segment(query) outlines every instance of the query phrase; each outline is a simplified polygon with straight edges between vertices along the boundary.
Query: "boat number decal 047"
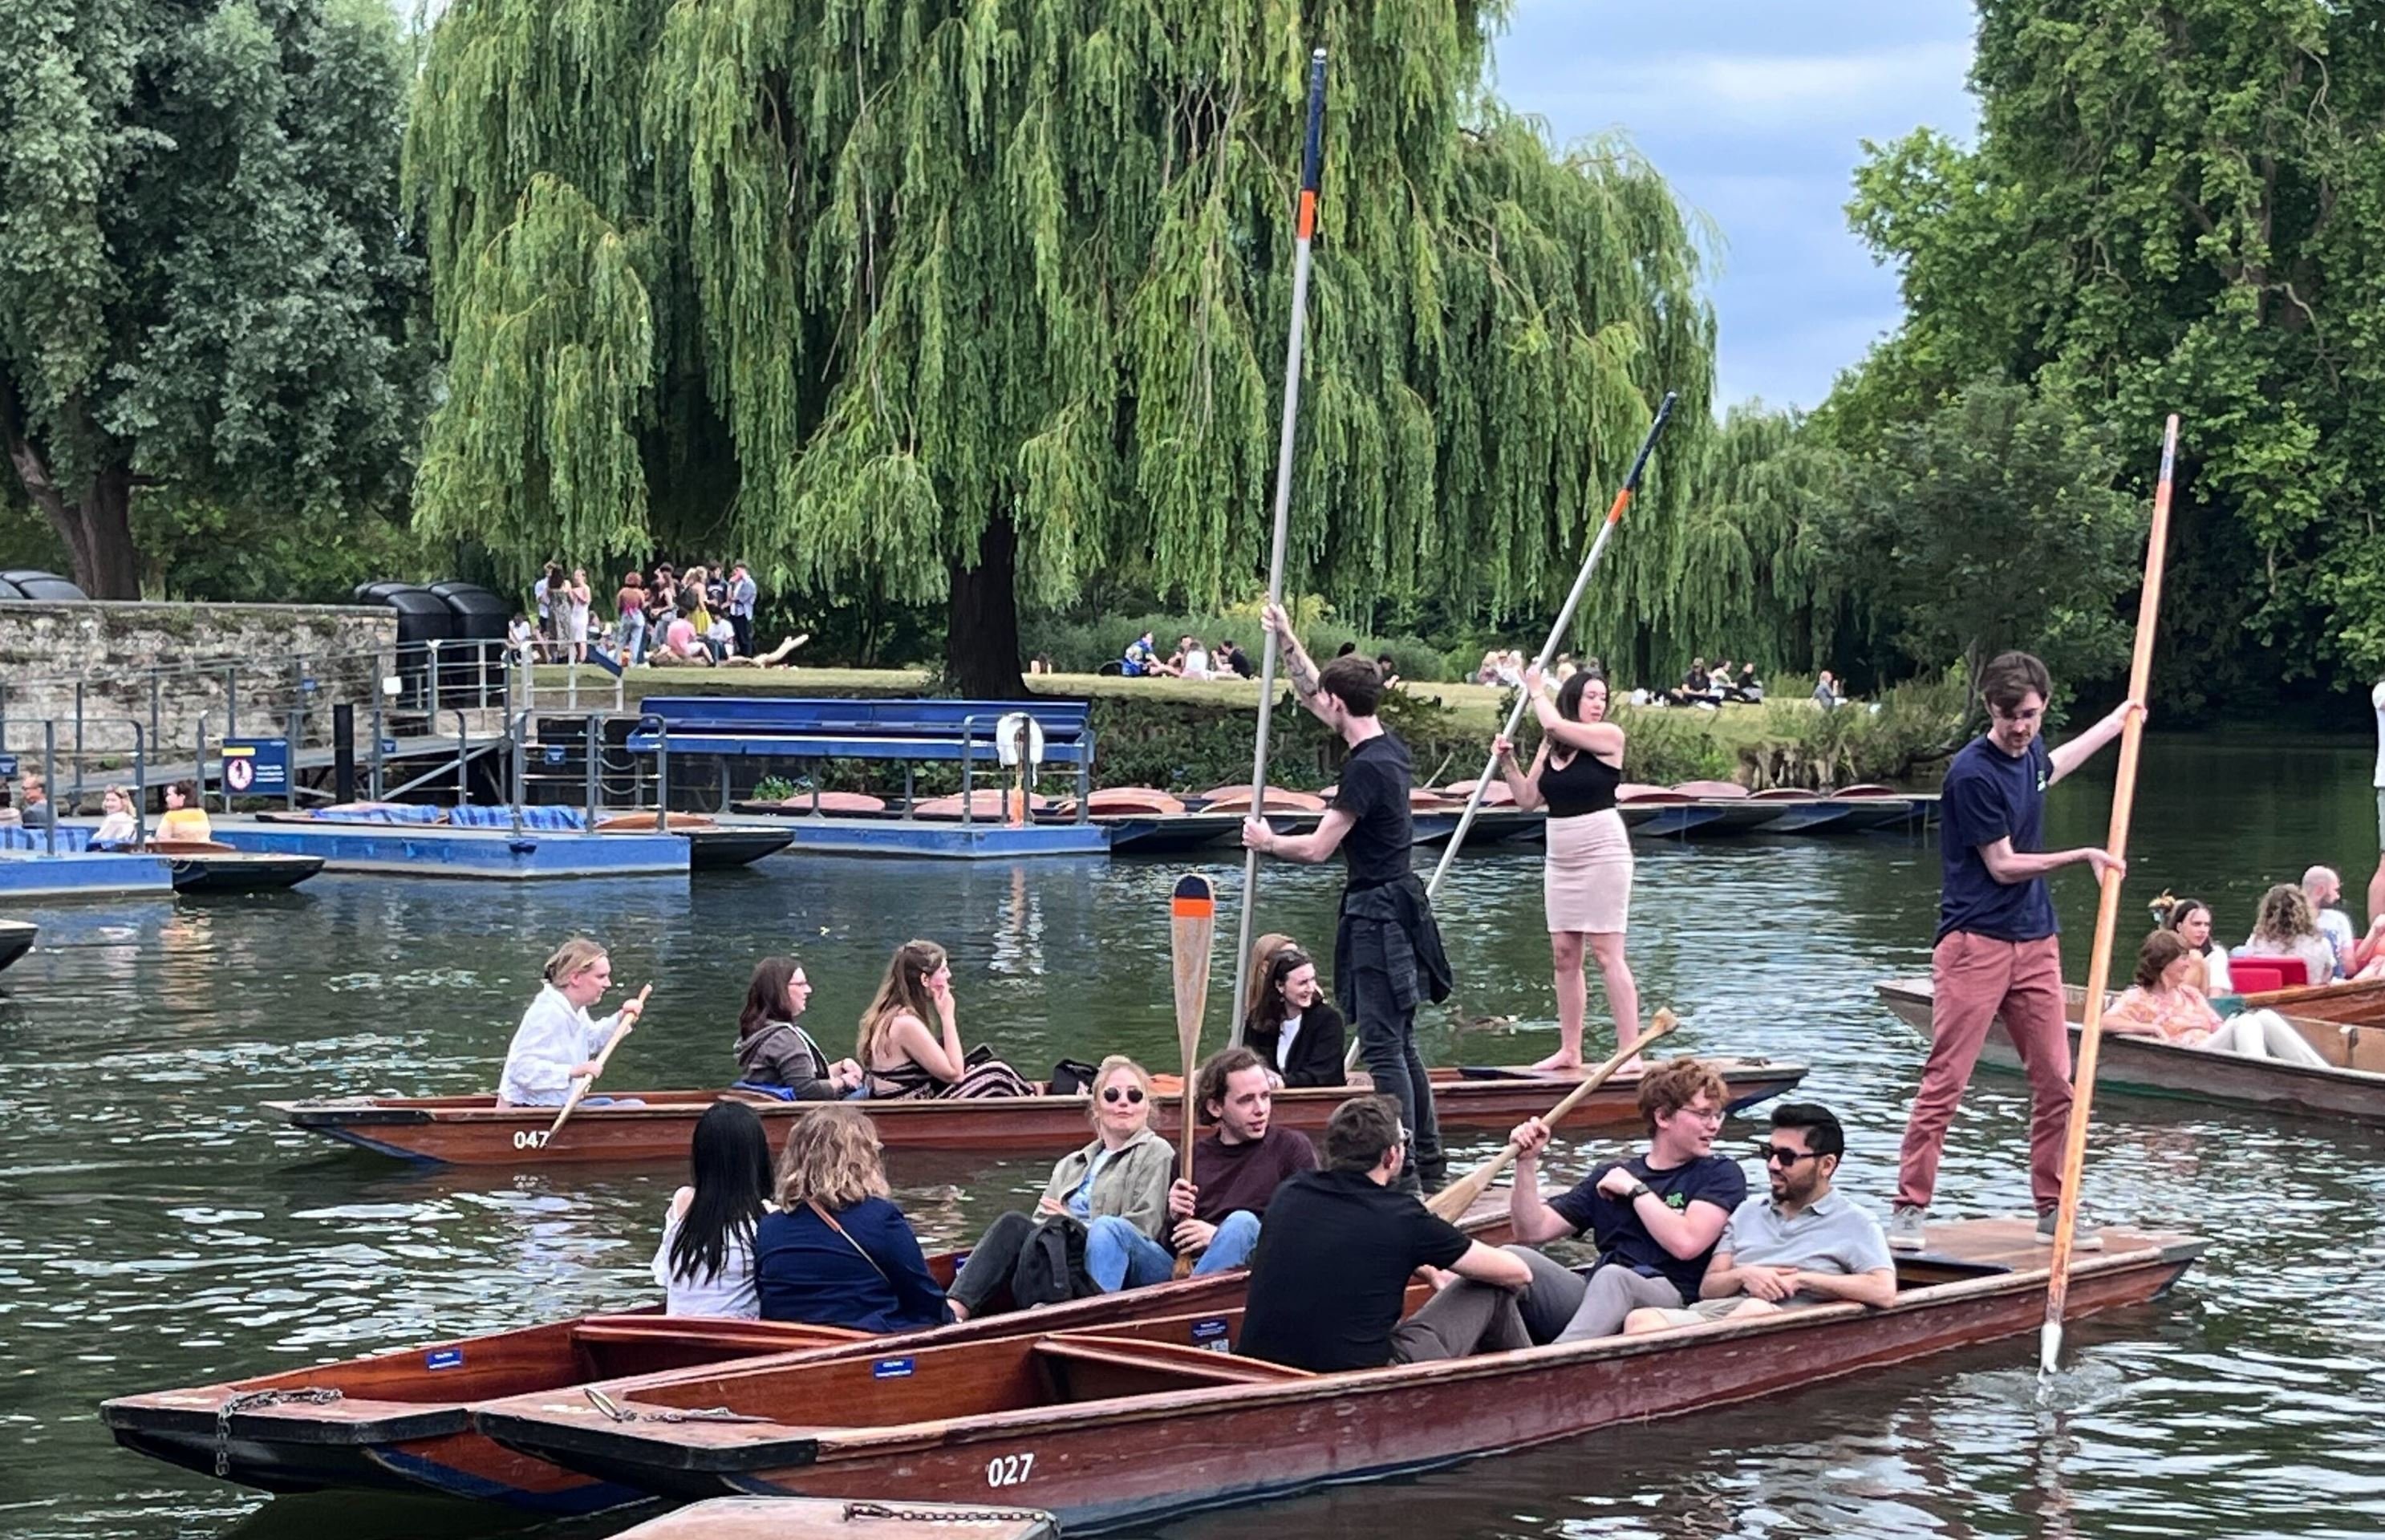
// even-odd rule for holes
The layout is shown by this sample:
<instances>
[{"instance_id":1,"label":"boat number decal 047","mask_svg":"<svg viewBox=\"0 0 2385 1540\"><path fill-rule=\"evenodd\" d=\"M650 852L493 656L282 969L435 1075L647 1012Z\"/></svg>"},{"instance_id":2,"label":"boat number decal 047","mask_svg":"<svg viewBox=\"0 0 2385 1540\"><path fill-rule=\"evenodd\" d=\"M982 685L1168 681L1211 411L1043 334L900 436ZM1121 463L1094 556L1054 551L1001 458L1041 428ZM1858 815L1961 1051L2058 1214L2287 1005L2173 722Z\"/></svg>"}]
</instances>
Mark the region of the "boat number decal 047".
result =
<instances>
[{"instance_id":1,"label":"boat number decal 047","mask_svg":"<svg viewBox=\"0 0 2385 1540\"><path fill-rule=\"evenodd\" d=\"M872 1367L873 1378L885 1379L910 1377L915 1372L915 1360L911 1356L877 1360Z\"/></svg>"},{"instance_id":2,"label":"boat number decal 047","mask_svg":"<svg viewBox=\"0 0 2385 1540\"><path fill-rule=\"evenodd\" d=\"M542 1149L546 1146L550 1130L536 1129L532 1130L517 1130L511 1135L513 1147L518 1150Z\"/></svg>"},{"instance_id":3,"label":"boat number decal 047","mask_svg":"<svg viewBox=\"0 0 2385 1540\"><path fill-rule=\"evenodd\" d=\"M1229 1323L1223 1316L1195 1320L1190 1325L1190 1338L1192 1345L1209 1350L1221 1353L1230 1353L1231 1349L1229 1335Z\"/></svg>"},{"instance_id":4,"label":"boat number decal 047","mask_svg":"<svg viewBox=\"0 0 2385 1540\"><path fill-rule=\"evenodd\" d=\"M435 1371L459 1368L465 1363L465 1354L459 1348L431 1351L426 1355L426 1369Z\"/></svg>"},{"instance_id":5,"label":"boat number decal 047","mask_svg":"<svg viewBox=\"0 0 2385 1540\"><path fill-rule=\"evenodd\" d=\"M1032 1451L1015 1455L996 1457L990 1460L986 1470L989 1487L998 1488L1021 1484L1029 1481L1035 1457Z\"/></svg>"}]
</instances>

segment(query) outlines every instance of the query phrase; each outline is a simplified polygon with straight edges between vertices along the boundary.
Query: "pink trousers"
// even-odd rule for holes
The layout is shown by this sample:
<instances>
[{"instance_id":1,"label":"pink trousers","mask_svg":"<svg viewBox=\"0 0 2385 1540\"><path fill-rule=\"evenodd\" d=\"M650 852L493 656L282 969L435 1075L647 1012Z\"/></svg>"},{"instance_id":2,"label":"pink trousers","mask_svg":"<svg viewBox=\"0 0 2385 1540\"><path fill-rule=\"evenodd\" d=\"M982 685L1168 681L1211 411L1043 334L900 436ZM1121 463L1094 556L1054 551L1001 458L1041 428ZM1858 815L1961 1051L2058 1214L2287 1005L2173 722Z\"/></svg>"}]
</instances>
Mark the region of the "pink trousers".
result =
<instances>
[{"instance_id":1,"label":"pink trousers","mask_svg":"<svg viewBox=\"0 0 2385 1540\"><path fill-rule=\"evenodd\" d=\"M1945 1136L1992 1023L2000 1016L2031 1086L2030 1175L2034 1200L2041 1212L2059 1204L2061 1164L2072 1099L2067 1021L2056 937L2013 943L1957 930L1940 939L1933 951L1933 1039L1902 1145L1898 1203L1926 1209L1931 1200Z\"/></svg>"}]
</instances>

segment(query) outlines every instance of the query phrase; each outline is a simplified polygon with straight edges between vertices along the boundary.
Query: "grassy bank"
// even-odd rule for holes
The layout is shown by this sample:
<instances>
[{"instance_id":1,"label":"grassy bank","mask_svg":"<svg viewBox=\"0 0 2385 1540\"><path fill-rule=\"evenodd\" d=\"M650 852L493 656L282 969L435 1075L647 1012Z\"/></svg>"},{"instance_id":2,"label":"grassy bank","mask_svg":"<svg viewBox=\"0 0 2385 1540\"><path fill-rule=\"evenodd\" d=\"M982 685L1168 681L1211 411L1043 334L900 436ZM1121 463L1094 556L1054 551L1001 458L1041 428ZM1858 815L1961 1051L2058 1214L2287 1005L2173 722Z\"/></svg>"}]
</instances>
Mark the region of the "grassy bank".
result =
<instances>
[{"instance_id":1,"label":"grassy bank","mask_svg":"<svg viewBox=\"0 0 2385 1540\"><path fill-rule=\"evenodd\" d=\"M1730 779L1754 787L1840 785L1904 774L1916 750L1953 736L1948 696L1940 687L1914 687L1892 692L1878 712L1860 706L1825 714L1804 698L1707 710L1623 708L1617 718L1628 734L1626 778L1660 785L1702 778ZM1042 675L1027 681L1037 693L1092 700L1098 753L1097 785L1154 785L1185 791L1247 780L1259 689L1254 680L1190 681L1085 675ZM1475 774L1513 697L1508 689L1456 682L1404 686L1385 706L1386 718L1410 744L1419 779L1440 783ZM924 670L646 668L629 676L628 696L688 695L904 697L925 693L933 682ZM1288 690L1279 697L1270 777L1291 788L1330 783L1337 758L1320 726L1292 704ZM857 789L901 784L900 767L849 764L830 767L826 784ZM544 666L537 672L542 700L551 703L565 683L565 670ZM580 677L583 701L594 688L585 669Z\"/></svg>"}]
</instances>

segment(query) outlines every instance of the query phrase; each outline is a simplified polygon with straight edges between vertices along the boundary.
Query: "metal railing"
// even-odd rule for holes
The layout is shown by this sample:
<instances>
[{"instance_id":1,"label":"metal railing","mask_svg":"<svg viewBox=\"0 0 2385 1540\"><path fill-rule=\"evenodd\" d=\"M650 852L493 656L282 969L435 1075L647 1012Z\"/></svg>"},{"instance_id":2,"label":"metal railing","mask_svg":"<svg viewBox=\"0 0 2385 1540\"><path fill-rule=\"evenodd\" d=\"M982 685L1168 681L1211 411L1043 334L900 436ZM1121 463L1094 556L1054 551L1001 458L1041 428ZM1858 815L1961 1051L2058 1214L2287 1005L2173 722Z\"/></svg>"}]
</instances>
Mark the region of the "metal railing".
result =
<instances>
[{"instance_id":1,"label":"metal railing","mask_svg":"<svg viewBox=\"0 0 2385 1540\"><path fill-rule=\"evenodd\" d=\"M16 762L9 779L20 779L30 767L39 775L44 792L44 853L56 854L57 819L81 816L94 782L87 773L95 768L106 773L96 780L100 789L123 785L131 799L137 840L145 839L150 743L140 722L131 719L87 717L70 720L19 717L13 721L0 720L0 757ZM93 746L93 738L110 739L120 746ZM60 767L62 758L70 778L62 780ZM21 820L27 810L11 801ZM39 727L38 750L34 747L33 729ZM35 820L26 819L23 826L30 831ZM61 745L61 728L66 728L66 742Z\"/></svg>"}]
</instances>

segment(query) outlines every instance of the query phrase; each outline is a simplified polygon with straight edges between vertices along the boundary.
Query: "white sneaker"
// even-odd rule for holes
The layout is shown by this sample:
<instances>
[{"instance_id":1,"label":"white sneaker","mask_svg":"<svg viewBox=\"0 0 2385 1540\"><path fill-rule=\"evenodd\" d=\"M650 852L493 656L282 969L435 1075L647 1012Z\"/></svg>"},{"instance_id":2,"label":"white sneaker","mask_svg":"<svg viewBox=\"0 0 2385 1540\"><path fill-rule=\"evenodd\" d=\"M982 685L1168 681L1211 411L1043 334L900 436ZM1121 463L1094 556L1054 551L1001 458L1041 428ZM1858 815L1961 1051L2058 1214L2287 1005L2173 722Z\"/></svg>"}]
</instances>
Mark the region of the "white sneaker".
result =
<instances>
[{"instance_id":1,"label":"white sneaker","mask_svg":"<svg viewBox=\"0 0 2385 1540\"><path fill-rule=\"evenodd\" d=\"M2075 1251L2101 1251L2105 1246L2099 1230L2090 1228L2083 1211L2075 1216L2072 1245ZM2049 1246L2054 1245L2058 1225L2059 1208L2042 1211L2038 1216L2035 1234L2036 1243Z\"/></svg>"},{"instance_id":2,"label":"white sneaker","mask_svg":"<svg viewBox=\"0 0 2385 1540\"><path fill-rule=\"evenodd\" d=\"M1892 1251L1917 1253L1925 1248L1925 1210L1915 1206L1900 1204L1894 1207L1888 1231L1888 1245Z\"/></svg>"}]
</instances>

